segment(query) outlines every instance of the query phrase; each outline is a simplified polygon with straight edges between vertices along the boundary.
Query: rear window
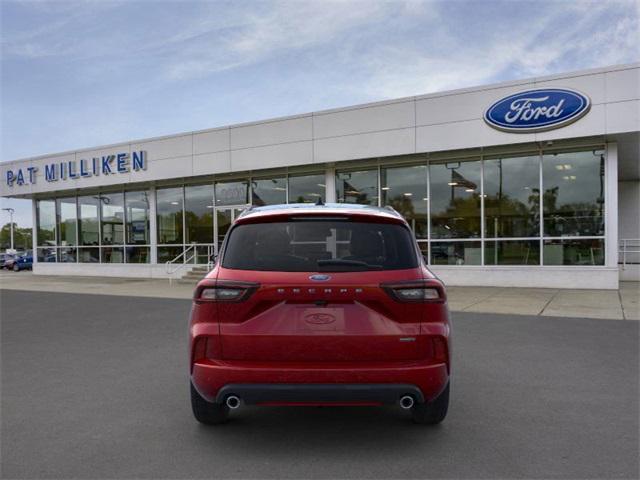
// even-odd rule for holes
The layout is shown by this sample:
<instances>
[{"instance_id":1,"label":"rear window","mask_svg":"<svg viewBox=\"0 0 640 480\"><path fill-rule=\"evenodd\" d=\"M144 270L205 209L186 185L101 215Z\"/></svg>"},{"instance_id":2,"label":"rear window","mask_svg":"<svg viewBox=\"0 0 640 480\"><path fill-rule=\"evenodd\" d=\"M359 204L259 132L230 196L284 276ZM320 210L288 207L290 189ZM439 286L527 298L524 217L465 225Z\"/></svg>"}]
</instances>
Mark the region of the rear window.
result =
<instances>
[{"instance_id":1,"label":"rear window","mask_svg":"<svg viewBox=\"0 0 640 480\"><path fill-rule=\"evenodd\" d=\"M412 235L406 227L396 224L366 223L336 220L301 220L283 222L248 224L240 225L232 229L225 248L222 266L229 269L275 271L351 271L390 270L415 268L418 264Z\"/></svg>"}]
</instances>

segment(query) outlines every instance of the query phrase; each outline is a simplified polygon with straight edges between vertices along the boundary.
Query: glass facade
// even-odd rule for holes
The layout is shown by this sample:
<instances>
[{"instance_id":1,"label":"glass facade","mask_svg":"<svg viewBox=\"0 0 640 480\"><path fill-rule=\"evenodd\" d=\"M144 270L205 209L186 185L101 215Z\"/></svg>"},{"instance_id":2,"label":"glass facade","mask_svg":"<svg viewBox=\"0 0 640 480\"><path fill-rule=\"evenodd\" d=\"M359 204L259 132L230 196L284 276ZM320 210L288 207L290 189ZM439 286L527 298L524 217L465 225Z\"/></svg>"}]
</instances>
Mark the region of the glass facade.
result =
<instances>
[{"instance_id":1,"label":"glass facade","mask_svg":"<svg viewBox=\"0 0 640 480\"><path fill-rule=\"evenodd\" d=\"M325 173L316 173L314 174L298 175L290 175L288 178L288 203L316 203L319 198L326 199Z\"/></svg>"},{"instance_id":2,"label":"glass facade","mask_svg":"<svg viewBox=\"0 0 640 480\"><path fill-rule=\"evenodd\" d=\"M157 237L159 245L166 244L183 244L183 210L184 200L182 187L175 187L173 188L165 188L156 190L157 228Z\"/></svg>"},{"instance_id":3,"label":"glass facade","mask_svg":"<svg viewBox=\"0 0 640 480\"><path fill-rule=\"evenodd\" d=\"M383 206L391 206L405 217L419 239L428 239L428 216L429 204L427 178L427 165L415 165L414 166L404 167L385 168L381 169L381 189Z\"/></svg>"},{"instance_id":4,"label":"glass facade","mask_svg":"<svg viewBox=\"0 0 640 480\"><path fill-rule=\"evenodd\" d=\"M521 157L485 159L483 175L484 183L485 237L490 238L529 237L538 237L540 230L540 171L538 158L534 156Z\"/></svg>"},{"instance_id":5,"label":"glass facade","mask_svg":"<svg viewBox=\"0 0 640 480\"><path fill-rule=\"evenodd\" d=\"M480 187L481 165L480 160L471 160L430 165L429 169L430 179L431 205L431 238L479 238L481 234L481 194Z\"/></svg>"},{"instance_id":6,"label":"glass facade","mask_svg":"<svg viewBox=\"0 0 640 480\"><path fill-rule=\"evenodd\" d=\"M378 169L343 172L336 173L336 191L337 201L342 203L352 203L368 205L379 205Z\"/></svg>"},{"instance_id":7,"label":"glass facade","mask_svg":"<svg viewBox=\"0 0 640 480\"><path fill-rule=\"evenodd\" d=\"M276 178L258 179L252 179L252 205L261 206L287 203L287 198L286 177L274 177Z\"/></svg>"},{"instance_id":8,"label":"glass facade","mask_svg":"<svg viewBox=\"0 0 640 480\"><path fill-rule=\"evenodd\" d=\"M546 154L543 157L543 179L544 191L543 195L544 213L544 235L550 237L579 236L604 236L604 155L602 151L588 151Z\"/></svg>"},{"instance_id":9,"label":"glass facade","mask_svg":"<svg viewBox=\"0 0 640 480\"><path fill-rule=\"evenodd\" d=\"M339 202L391 206L404 216L412 228L429 263L435 265L604 265L604 212L605 160L602 150L532 152L526 154L425 161L419 164L400 167L379 167L379 178L375 169L336 173L336 189ZM380 184L380 201L376 202L377 195L376 184Z\"/></svg>"},{"instance_id":10,"label":"glass facade","mask_svg":"<svg viewBox=\"0 0 640 480\"><path fill-rule=\"evenodd\" d=\"M440 159L417 155L380 159L374 167L339 170L335 173L335 195L338 202L392 207L407 219L428 262L433 265L468 266L605 265L605 157L602 149L532 151L517 154L468 157ZM36 209L38 261L60 262L149 263L154 256L159 264L173 260L190 248L194 263L206 263L210 255L219 248L231 224L250 203L256 206L288 203L315 203L319 198L326 199L327 172L319 172L263 176L157 188L154 195L148 191L128 191L38 200ZM157 243L153 246L151 230L155 223ZM156 219L150 218L154 200Z\"/></svg>"}]
</instances>

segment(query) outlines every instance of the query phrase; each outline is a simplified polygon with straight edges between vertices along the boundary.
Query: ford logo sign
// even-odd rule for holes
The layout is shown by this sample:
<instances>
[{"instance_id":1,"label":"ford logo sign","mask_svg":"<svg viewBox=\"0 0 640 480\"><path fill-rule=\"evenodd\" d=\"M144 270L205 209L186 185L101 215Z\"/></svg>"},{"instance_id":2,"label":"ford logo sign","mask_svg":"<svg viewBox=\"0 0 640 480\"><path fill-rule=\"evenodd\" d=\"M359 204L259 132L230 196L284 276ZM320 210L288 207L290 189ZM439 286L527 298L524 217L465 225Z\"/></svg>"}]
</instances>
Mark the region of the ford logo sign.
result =
<instances>
[{"instance_id":1,"label":"ford logo sign","mask_svg":"<svg viewBox=\"0 0 640 480\"><path fill-rule=\"evenodd\" d=\"M529 133L559 128L575 121L582 117L589 111L591 104L589 97L575 90L563 89L535 89L521 92L504 98L496 102L487 109L484 115L485 122L494 128L503 131Z\"/></svg>"},{"instance_id":2,"label":"ford logo sign","mask_svg":"<svg viewBox=\"0 0 640 480\"><path fill-rule=\"evenodd\" d=\"M309 276L309 279L313 281L328 281L331 277L331 276L323 274L316 274Z\"/></svg>"}]
</instances>

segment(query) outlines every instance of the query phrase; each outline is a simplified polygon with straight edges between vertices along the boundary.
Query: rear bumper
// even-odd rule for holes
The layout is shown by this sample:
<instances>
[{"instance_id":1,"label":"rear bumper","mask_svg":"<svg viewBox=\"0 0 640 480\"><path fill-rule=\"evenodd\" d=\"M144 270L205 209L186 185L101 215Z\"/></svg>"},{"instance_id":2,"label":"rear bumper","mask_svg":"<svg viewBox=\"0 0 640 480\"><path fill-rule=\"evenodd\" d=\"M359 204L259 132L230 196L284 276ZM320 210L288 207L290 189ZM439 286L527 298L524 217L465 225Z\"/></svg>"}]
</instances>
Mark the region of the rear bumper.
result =
<instances>
[{"instance_id":1,"label":"rear bumper","mask_svg":"<svg viewBox=\"0 0 640 480\"><path fill-rule=\"evenodd\" d=\"M229 396L234 395L238 397L246 404L307 404L311 403L344 404L396 404L402 396L411 395L418 404L424 402L424 398L419 388L413 385L391 384L230 384L220 389L216 397L216 403L223 403Z\"/></svg>"},{"instance_id":2,"label":"rear bumper","mask_svg":"<svg viewBox=\"0 0 640 480\"><path fill-rule=\"evenodd\" d=\"M284 363L262 364L244 362L210 361L194 363L191 381L202 397L211 402L221 402L231 394L238 396L247 404L306 403L361 403L382 404L395 403L403 395L412 395L417 402L431 401L441 393L449 380L446 364L398 363L383 363L371 365L336 364L288 364Z\"/></svg>"}]
</instances>

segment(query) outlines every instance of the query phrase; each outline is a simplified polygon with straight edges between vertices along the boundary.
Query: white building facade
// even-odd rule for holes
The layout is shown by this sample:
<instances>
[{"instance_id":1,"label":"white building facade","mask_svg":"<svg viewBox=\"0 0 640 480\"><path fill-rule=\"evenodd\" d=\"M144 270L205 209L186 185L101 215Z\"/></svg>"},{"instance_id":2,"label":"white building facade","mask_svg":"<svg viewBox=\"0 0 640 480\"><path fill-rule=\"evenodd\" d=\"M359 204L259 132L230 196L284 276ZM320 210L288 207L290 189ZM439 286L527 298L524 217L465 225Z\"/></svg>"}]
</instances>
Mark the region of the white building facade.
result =
<instances>
[{"instance_id":1,"label":"white building facade","mask_svg":"<svg viewBox=\"0 0 640 480\"><path fill-rule=\"evenodd\" d=\"M218 249L233 219L250 205L326 201L391 206L405 215L432 270L450 285L592 288L617 288L619 279L638 280L638 256L629 247L622 267L619 245L640 240L640 63L457 90L98 147L1 163L0 196L32 199L34 220L34 274L162 277L183 275L185 268L174 268L184 262L206 264L209 255Z\"/></svg>"}]
</instances>

